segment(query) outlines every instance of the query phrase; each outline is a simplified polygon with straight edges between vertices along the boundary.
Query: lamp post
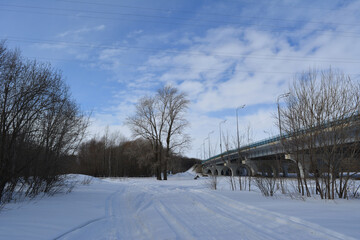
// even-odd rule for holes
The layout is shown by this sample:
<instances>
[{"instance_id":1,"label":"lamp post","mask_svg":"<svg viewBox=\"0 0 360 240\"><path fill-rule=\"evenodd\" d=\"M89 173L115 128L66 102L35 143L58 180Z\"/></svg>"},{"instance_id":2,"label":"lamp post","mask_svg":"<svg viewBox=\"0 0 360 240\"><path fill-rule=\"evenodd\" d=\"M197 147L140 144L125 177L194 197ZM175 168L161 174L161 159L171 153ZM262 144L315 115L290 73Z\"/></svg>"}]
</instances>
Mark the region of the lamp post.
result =
<instances>
[{"instance_id":1,"label":"lamp post","mask_svg":"<svg viewBox=\"0 0 360 240\"><path fill-rule=\"evenodd\" d=\"M267 134L269 139L271 138L271 133L265 130L262 131L266 134Z\"/></svg>"},{"instance_id":2,"label":"lamp post","mask_svg":"<svg viewBox=\"0 0 360 240\"><path fill-rule=\"evenodd\" d=\"M289 96L290 94L290 92L286 92L288 93L281 94L277 97L277 101L278 115L279 124L280 140L280 144L284 149L283 145L282 136L281 125L281 121L280 116L281 118L280 111L279 101L281 98L285 98ZM284 167L287 165L284 165L283 170L283 176L286 177L288 176L287 171L287 167Z\"/></svg>"},{"instance_id":3,"label":"lamp post","mask_svg":"<svg viewBox=\"0 0 360 240\"><path fill-rule=\"evenodd\" d=\"M202 150L201 152L201 147L197 149L197 157L199 157L199 159L202 159L202 153L201 155Z\"/></svg>"},{"instance_id":4,"label":"lamp post","mask_svg":"<svg viewBox=\"0 0 360 240\"><path fill-rule=\"evenodd\" d=\"M212 131L208 133L208 138L209 152L209 159L211 155L210 148L210 134L214 133L214 131Z\"/></svg>"},{"instance_id":5,"label":"lamp post","mask_svg":"<svg viewBox=\"0 0 360 240\"><path fill-rule=\"evenodd\" d=\"M286 92L288 93L280 94L277 98L277 103L278 115L279 125L280 139L280 143L282 139L281 122L280 115L280 110L279 101L281 98L285 98L289 96L290 94L290 92Z\"/></svg>"},{"instance_id":6,"label":"lamp post","mask_svg":"<svg viewBox=\"0 0 360 240\"><path fill-rule=\"evenodd\" d=\"M220 139L220 149L221 159L222 157L222 139L221 124L222 124L226 122L226 120L224 120L220 122L219 125Z\"/></svg>"},{"instance_id":7,"label":"lamp post","mask_svg":"<svg viewBox=\"0 0 360 240\"><path fill-rule=\"evenodd\" d=\"M205 160L205 156L203 154L204 145L202 142L200 149L201 157L204 161Z\"/></svg>"},{"instance_id":8,"label":"lamp post","mask_svg":"<svg viewBox=\"0 0 360 240\"><path fill-rule=\"evenodd\" d=\"M240 148L240 144L239 133L238 118L238 111L239 109L243 109L245 106L246 105L242 105L236 108L236 115L237 131L237 146L239 151Z\"/></svg>"},{"instance_id":9,"label":"lamp post","mask_svg":"<svg viewBox=\"0 0 360 240\"><path fill-rule=\"evenodd\" d=\"M205 145L205 141L209 138L208 137L204 139L203 142L203 144L204 148L203 146L204 156L204 161L206 157Z\"/></svg>"}]
</instances>

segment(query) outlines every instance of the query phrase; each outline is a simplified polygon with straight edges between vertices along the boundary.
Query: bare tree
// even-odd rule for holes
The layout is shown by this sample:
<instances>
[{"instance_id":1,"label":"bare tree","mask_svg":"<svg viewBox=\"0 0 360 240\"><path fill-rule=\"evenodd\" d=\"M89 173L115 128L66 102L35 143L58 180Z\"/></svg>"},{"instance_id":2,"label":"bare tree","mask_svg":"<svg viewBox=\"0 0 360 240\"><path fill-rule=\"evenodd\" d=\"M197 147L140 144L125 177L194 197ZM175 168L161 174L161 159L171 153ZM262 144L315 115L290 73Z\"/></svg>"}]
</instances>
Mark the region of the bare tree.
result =
<instances>
[{"instance_id":1,"label":"bare tree","mask_svg":"<svg viewBox=\"0 0 360 240\"><path fill-rule=\"evenodd\" d=\"M147 140L151 143L153 149L154 159L154 167L156 170L156 175L158 180L162 180L161 174L162 156L163 149L162 136L163 131L166 121L165 105L160 105L155 97L142 97L136 106L136 110L135 114L127 119L127 124L130 126L134 136L137 137L141 137Z\"/></svg>"},{"instance_id":2,"label":"bare tree","mask_svg":"<svg viewBox=\"0 0 360 240\"><path fill-rule=\"evenodd\" d=\"M186 120L184 115L188 109L189 101L186 97L185 93L180 92L175 88L170 86L166 86L163 88L158 90L158 96L160 103L164 106L161 108L165 110L165 116L166 124L164 129L164 133L166 137L166 149L163 167L164 180L167 180L168 163L171 152L178 151L187 146L190 140L189 136L183 132L188 125L188 121Z\"/></svg>"},{"instance_id":3,"label":"bare tree","mask_svg":"<svg viewBox=\"0 0 360 240\"><path fill-rule=\"evenodd\" d=\"M184 116L184 115L189 103L184 93L181 93L175 88L167 86L157 91L159 92L153 97L145 97L139 100L137 105L135 114L127 119L127 122L130 126L135 137L141 137L148 140L152 144L155 162L156 174L158 180L162 180L161 173L163 169L164 180L167 180L167 166L170 152L180 148L187 144L189 140L188 136L183 131L188 124ZM164 146L166 146L165 155L163 154ZM163 142L165 138L165 143Z\"/></svg>"},{"instance_id":4,"label":"bare tree","mask_svg":"<svg viewBox=\"0 0 360 240\"><path fill-rule=\"evenodd\" d=\"M232 147L232 143L230 140L230 136L228 131L227 130L225 135L224 133L222 136L223 137L223 141L222 142L224 143L226 152L226 158L229 164L230 164L230 151L233 146L237 146L236 145L235 143ZM236 184L235 179L234 177L236 173L235 174L229 166L229 181L230 187L232 191L236 190Z\"/></svg>"},{"instance_id":5,"label":"bare tree","mask_svg":"<svg viewBox=\"0 0 360 240\"><path fill-rule=\"evenodd\" d=\"M18 51L11 51L6 48L5 44L1 41L0 46L0 201L6 201L12 198L15 187L21 184L27 188L27 194L34 196L41 192L51 193L55 186L59 186L62 162L77 149L79 143L83 137L88 123L87 118L82 114L77 105L72 99L60 73L47 65L23 59Z\"/></svg>"},{"instance_id":6,"label":"bare tree","mask_svg":"<svg viewBox=\"0 0 360 240\"><path fill-rule=\"evenodd\" d=\"M307 173L312 173L316 184L316 192L320 194L321 198L334 199L336 191L339 197L346 197L346 190L350 175L351 164L358 163L360 134L359 129L359 116L360 96L359 85L351 81L350 77L331 69L324 71L310 70L296 77L290 91L291 95L286 102L286 108L282 110L282 125L286 133L289 137L284 145L290 153L294 153L296 162L299 167L299 186L301 191L309 196L310 192L307 182ZM340 176L339 183L335 178Z\"/></svg>"}]
</instances>

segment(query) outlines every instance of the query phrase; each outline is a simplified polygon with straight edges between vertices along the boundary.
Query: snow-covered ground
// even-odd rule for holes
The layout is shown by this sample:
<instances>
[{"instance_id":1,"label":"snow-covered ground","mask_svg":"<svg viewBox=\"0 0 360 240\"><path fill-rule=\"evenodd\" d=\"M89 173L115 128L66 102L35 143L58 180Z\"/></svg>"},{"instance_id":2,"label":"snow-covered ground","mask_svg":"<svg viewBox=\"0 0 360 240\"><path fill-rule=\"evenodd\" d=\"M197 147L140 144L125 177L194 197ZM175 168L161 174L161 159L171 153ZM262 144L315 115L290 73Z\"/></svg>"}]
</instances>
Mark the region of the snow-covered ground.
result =
<instances>
[{"instance_id":1,"label":"snow-covered ground","mask_svg":"<svg viewBox=\"0 0 360 240\"><path fill-rule=\"evenodd\" d=\"M8 204L0 213L0 239L37 239L193 239L360 239L360 200L346 200L326 201L314 199L309 199L305 201L286 198L264 198L259 192L235 191L230 191L227 179L220 178L219 190L214 191L209 188L209 179L203 178L194 181L192 172L188 172L168 177L169 181L157 181L153 178L107 179L95 179L88 185L78 185L70 194L58 195L25 202ZM79 179L85 176L75 176Z\"/></svg>"}]
</instances>

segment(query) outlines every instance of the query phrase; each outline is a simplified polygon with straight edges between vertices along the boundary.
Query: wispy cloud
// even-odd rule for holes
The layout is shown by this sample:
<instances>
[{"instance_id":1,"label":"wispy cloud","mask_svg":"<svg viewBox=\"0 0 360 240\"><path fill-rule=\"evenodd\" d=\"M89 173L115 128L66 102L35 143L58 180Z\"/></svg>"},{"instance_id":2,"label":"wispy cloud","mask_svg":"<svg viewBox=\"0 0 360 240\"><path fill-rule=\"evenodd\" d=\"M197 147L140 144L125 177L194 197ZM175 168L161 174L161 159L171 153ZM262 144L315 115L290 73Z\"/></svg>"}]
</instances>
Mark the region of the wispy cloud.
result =
<instances>
[{"instance_id":1,"label":"wispy cloud","mask_svg":"<svg viewBox=\"0 0 360 240\"><path fill-rule=\"evenodd\" d=\"M79 35L87 33L94 32L103 31L105 29L105 25L97 25L99 26L91 27L85 27L78 29L74 30L70 30L63 32L59 34L58 33L58 37L64 38L65 37L71 36L72 37L79 37Z\"/></svg>"},{"instance_id":2,"label":"wispy cloud","mask_svg":"<svg viewBox=\"0 0 360 240\"><path fill-rule=\"evenodd\" d=\"M235 119L233 110L240 105L246 104L246 108L241 113L240 119L242 127L250 123L254 128L253 140L269 136L264 132L277 133L272 114L275 110L276 96L286 91L295 73L306 70L310 67L326 68L330 66L341 69L346 73L358 73L360 50L359 40L360 20L360 1L342 3L338 0L328 6L315 8L309 7L308 3L283 1L269 4L265 0L266 12L251 1L245 1L253 7L231 11L231 5L239 5L235 0L228 4L216 0L197 10L189 24L182 26L171 24L153 29L147 29L142 25L114 24L105 28L119 31L113 41L100 47L89 48L72 46L68 53L80 59L90 59L92 64L88 65L91 70L95 69L106 73L106 81L112 81L109 106L98 110L94 115L95 129L102 128L109 124L129 135L129 130L123 124L125 117L132 114L134 104L140 96L153 94L155 89L166 84L170 84L187 93L192 102L189 112L188 119L192 126L190 131L196 146L200 146L209 131L214 130L214 143L221 119L228 119L223 130L234 134ZM56 36L62 39L82 39L86 43L86 36L92 33L100 40L106 25L99 24L92 27L84 27L63 32ZM44 48L53 46L60 50L66 48L67 44L49 45L43 44ZM190 26L201 18L209 21L203 25ZM209 14L209 9L218 9L223 15ZM197 150L195 146L190 155L195 156ZM230 23L221 23L228 18ZM330 9L325 11L321 8Z\"/></svg>"}]
</instances>

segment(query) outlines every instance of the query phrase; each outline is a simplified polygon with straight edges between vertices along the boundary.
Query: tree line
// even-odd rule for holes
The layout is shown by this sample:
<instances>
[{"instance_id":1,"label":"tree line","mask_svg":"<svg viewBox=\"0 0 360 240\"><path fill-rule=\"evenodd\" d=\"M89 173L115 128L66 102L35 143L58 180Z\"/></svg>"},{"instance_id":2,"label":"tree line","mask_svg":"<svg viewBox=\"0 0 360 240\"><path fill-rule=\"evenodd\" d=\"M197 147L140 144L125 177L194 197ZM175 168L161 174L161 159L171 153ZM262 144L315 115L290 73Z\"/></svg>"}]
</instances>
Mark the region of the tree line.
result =
<instances>
[{"instance_id":1,"label":"tree line","mask_svg":"<svg viewBox=\"0 0 360 240\"><path fill-rule=\"evenodd\" d=\"M79 173L99 177L151 177L156 175L158 164L155 158L154 150L151 144L148 140L140 138L133 140L128 140L117 133L109 134L108 128L102 137L95 137L81 144L78 151L78 162L75 171ZM182 172L187 170L199 161L195 159L187 158L170 151L167 166L167 172L174 173ZM166 151L165 147L162 151Z\"/></svg>"}]
</instances>

